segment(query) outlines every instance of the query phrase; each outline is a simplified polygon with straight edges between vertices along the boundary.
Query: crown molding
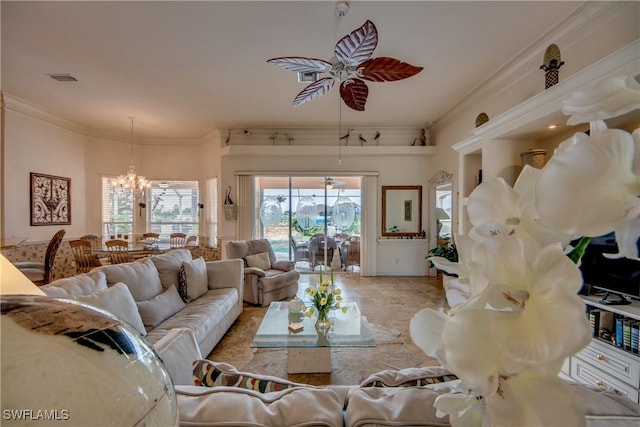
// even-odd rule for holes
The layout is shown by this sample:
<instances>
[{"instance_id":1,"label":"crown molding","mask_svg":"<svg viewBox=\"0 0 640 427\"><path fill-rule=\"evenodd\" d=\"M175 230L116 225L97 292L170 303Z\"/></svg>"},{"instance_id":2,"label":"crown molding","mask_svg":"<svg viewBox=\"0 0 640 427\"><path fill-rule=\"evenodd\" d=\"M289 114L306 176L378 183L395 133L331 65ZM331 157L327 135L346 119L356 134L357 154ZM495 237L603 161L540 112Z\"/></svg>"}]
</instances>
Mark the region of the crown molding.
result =
<instances>
[{"instance_id":1,"label":"crown molding","mask_svg":"<svg viewBox=\"0 0 640 427\"><path fill-rule=\"evenodd\" d=\"M77 124L69 120L62 118L35 105L23 99L3 91L4 104L4 108L48 123L84 135L88 135L88 129Z\"/></svg>"}]
</instances>

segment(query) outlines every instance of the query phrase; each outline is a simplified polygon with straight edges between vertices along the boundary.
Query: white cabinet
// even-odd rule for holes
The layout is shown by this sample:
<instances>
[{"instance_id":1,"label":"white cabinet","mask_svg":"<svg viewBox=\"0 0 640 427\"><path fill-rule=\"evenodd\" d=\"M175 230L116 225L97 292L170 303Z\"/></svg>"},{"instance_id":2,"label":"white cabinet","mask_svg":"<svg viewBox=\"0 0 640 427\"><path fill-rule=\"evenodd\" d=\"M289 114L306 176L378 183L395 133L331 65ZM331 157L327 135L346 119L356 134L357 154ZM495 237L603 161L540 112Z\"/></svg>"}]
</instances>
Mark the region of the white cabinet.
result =
<instances>
[{"instance_id":1,"label":"white cabinet","mask_svg":"<svg viewBox=\"0 0 640 427\"><path fill-rule=\"evenodd\" d=\"M640 354L623 350L604 340L594 337L589 345L566 361L569 365L571 379L589 385L608 390L614 390L626 396L635 403L640 403ZM623 316L628 319L635 320L640 320L640 302L634 301L629 306L611 306L598 303L600 297L588 296L584 298L586 305L613 313L617 316ZM562 373L566 374L565 366Z\"/></svg>"},{"instance_id":2,"label":"white cabinet","mask_svg":"<svg viewBox=\"0 0 640 427\"><path fill-rule=\"evenodd\" d=\"M377 250L377 274L381 276L427 276L429 273L426 258L429 248L428 239L385 239L381 238L377 240L378 245Z\"/></svg>"}]
</instances>

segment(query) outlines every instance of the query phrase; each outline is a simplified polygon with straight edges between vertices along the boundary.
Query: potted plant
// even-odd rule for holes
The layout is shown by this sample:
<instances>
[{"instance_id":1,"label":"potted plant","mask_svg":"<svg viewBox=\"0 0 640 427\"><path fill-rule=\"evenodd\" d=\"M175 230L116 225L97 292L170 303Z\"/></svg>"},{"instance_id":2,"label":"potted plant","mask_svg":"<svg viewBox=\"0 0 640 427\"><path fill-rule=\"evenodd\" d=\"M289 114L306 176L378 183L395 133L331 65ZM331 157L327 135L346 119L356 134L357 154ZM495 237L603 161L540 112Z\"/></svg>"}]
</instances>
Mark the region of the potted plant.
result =
<instances>
[{"instance_id":1,"label":"potted plant","mask_svg":"<svg viewBox=\"0 0 640 427\"><path fill-rule=\"evenodd\" d=\"M441 257L446 259L452 262L458 262L458 252L455 245L452 241L448 240L439 244L435 247L429 250L426 258L435 257ZM436 276L440 284L443 280L443 271L439 269L436 269ZM434 269L435 265L429 260L429 267Z\"/></svg>"}]
</instances>

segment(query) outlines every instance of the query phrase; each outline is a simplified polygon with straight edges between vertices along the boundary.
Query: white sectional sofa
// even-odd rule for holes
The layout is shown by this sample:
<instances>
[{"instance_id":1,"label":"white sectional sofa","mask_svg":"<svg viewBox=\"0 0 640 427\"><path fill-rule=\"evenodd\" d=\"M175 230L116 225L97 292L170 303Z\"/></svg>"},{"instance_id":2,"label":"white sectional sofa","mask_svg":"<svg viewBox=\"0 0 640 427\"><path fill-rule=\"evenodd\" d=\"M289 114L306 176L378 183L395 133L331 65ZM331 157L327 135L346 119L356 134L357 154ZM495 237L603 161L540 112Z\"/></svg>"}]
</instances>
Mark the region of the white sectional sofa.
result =
<instances>
[{"instance_id":1,"label":"white sectional sofa","mask_svg":"<svg viewBox=\"0 0 640 427\"><path fill-rule=\"evenodd\" d=\"M237 371L232 365L202 359L195 340L189 330L174 329L155 345L155 349L164 361L175 383L180 426L214 426L277 427L292 426L361 427L386 426L451 426L447 417L439 418L433 405L437 396L451 391L457 382L448 371L440 367L409 368L400 371L388 370L373 374L359 385L347 386L326 386L320 387L294 383L279 378ZM585 414L586 425L590 427L635 427L640 425L640 407L623 396L578 384L572 384L581 411Z\"/></svg>"},{"instance_id":2,"label":"white sectional sofa","mask_svg":"<svg viewBox=\"0 0 640 427\"><path fill-rule=\"evenodd\" d=\"M127 321L141 333L152 346L174 328L185 328L191 331L202 353L208 354L220 340L243 310L243 264L241 260L226 260L206 262L200 258L193 261L190 250L181 249L153 256L136 262L102 266L88 273L57 280L40 288L50 297L73 299L100 307Z\"/></svg>"}]
</instances>

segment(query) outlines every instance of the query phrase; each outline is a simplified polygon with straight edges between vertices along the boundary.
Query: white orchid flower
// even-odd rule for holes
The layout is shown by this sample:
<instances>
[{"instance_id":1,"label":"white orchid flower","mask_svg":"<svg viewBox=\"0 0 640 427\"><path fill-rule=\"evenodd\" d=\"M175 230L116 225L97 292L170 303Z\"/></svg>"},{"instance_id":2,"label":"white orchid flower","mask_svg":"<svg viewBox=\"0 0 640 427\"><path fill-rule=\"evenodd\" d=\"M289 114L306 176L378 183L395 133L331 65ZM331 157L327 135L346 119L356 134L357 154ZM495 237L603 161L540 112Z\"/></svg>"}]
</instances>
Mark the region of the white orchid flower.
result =
<instances>
[{"instance_id":1,"label":"white orchid flower","mask_svg":"<svg viewBox=\"0 0 640 427\"><path fill-rule=\"evenodd\" d=\"M521 373L517 375L500 378L498 392L491 396L485 397L486 417L490 426L507 426L511 427L530 426L583 426L586 422L584 414L579 410L571 386L559 378L556 373L551 370L541 369Z\"/></svg>"},{"instance_id":2,"label":"white orchid flower","mask_svg":"<svg viewBox=\"0 0 640 427\"><path fill-rule=\"evenodd\" d=\"M481 274L481 269L477 262L474 254L477 248L477 243L472 240L468 237L463 235L456 235L455 240L456 248L458 252L458 262L453 262L443 257L430 257L426 259L432 262L437 268L446 271L447 273L457 275L461 284L469 286L470 291L473 295L479 293L487 284L486 278Z\"/></svg>"},{"instance_id":3,"label":"white orchid flower","mask_svg":"<svg viewBox=\"0 0 640 427\"><path fill-rule=\"evenodd\" d=\"M483 398L471 394L453 393L447 393L437 397L434 404L437 409L436 416L440 417L449 416L449 422L452 427L468 427L489 426L488 421L486 418L486 410Z\"/></svg>"},{"instance_id":4,"label":"white orchid flower","mask_svg":"<svg viewBox=\"0 0 640 427\"><path fill-rule=\"evenodd\" d=\"M640 108L640 85L634 77L616 77L604 80L595 85L587 90L575 92L572 97L564 101L562 110L565 115L571 116L567 122L568 125L572 125L615 117Z\"/></svg>"},{"instance_id":5,"label":"white orchid flower","mask_svg":"<svg viewBox=\"0 0 640 427\"><path fill-rule=\"evenodd\" d=\"M478 242L497 235L515 235L525 242L533 254L550 243L560 242L564 247L571 241L571 236L561 232L550 223L542 219L535 208L534 195L536 184L540 176L540 171L530 166L525 166L512 189L502 178L491 179L479 185L470 195L467 208L470 220L473 226L468 235Z\"/></svg>"},{"instance_id":6,"label":"white orchid flower","mask_svg":"<svg viewBox=\"0 0 640 427\"><path fill-rule=\"evenodd\" d=\"M446 367L460 377L466 386L483 395L491 395L497 386L497 379L502 375L516 373L539 366L551 364L559 367L562 361L588 344L591 338L590 327L584 313L584 303L577 294L582 284L581 275L576 265L568 259L559 245L550 245L543 249L532 262L528 262L522 242L512 237L505 236L487 241L495 256L487 258L484 272L490 284L479 294L457 308L454 315L446 320L442 334L443 358Z\"/></svg>"},{"instance_id":7,"label":"white orchid flower","mask_svg":"<svg viewBox=\"0 0 640 427\"><path fill-rule=\"evenodd\" d=\"M603 122L592 122L590 137L583 133L577 133L570 139L561 143L556 152L542 170L535 191L536 207L541 216L566 233L592 237L603 235L615 230L616 239L619 243L619 253L613 256L620 257L625 256L632 259L640 259L637 242L640 237L640 160L640 132L636 131L633 136L627 132L615 129L609 130Z\"/></svg>"}]
</instances>

